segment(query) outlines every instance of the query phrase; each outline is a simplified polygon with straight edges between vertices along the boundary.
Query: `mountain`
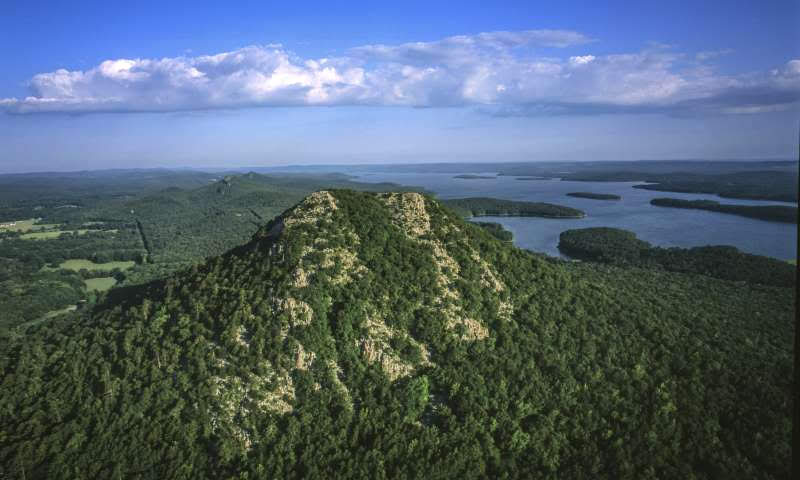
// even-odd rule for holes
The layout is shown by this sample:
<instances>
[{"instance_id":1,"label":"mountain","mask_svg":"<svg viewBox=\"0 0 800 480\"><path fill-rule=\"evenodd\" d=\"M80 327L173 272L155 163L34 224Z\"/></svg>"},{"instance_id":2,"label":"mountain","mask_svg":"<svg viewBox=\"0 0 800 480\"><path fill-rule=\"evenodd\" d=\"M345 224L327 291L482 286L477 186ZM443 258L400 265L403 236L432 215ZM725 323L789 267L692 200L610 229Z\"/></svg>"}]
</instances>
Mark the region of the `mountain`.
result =
<instances>
[{"instance_id":1,"label":"mountain","mask_svg":"<svg viewBox=\"0 0 800 480\"><path fill-rule=\"evenodd\" d=\"M548 259L502 242L427 196L416 193L372 193L334 190L315 192L261 228L248 243L163 280L114 290L91 314L65 317L27 329L25 337L1 346L0 474L18 478L377 478L788 478L791 453L793 290L692 275Z\"/></svg>"}]
</instances>

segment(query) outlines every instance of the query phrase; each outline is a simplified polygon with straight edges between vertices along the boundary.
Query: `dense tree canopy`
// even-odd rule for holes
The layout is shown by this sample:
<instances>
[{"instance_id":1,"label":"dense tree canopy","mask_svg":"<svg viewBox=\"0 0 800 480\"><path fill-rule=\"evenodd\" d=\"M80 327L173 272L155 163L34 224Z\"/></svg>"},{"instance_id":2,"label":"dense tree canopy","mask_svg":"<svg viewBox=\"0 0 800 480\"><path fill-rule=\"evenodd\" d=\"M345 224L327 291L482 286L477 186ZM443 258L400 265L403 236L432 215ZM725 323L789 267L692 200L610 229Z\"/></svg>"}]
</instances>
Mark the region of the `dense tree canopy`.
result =
<instances>
[{"instance_id":1,"label":"dense tree canopy","mask_svg":"<svg viewBox=\"0 0 800 480\"><path fill-rule=\"evenodd\" d=\"M633 232L614 228L599 227L583 229L568 230L560 234L559 249L571 257L622 266L631 266L661 269L670 271L704 275L722 279L783 287L793 287L796 282L796 267L780 260L741 252L733 246L708 246L689 248L666 248L654 247L650 244L637 238Z\"/></svg>"},{"instance_id":2,"label":"dense tree canopy","mask_svg":"<svg viewBox=\"0 0 800 480\"><path fill-rule=\"evenodd\" d=\"M479 226L483 228L492 235L500 240L509 242L513 240L513 234L509 231L504 228L501 224L494 222L473 222L474 224Z\"/></svg>"}]
</instances>

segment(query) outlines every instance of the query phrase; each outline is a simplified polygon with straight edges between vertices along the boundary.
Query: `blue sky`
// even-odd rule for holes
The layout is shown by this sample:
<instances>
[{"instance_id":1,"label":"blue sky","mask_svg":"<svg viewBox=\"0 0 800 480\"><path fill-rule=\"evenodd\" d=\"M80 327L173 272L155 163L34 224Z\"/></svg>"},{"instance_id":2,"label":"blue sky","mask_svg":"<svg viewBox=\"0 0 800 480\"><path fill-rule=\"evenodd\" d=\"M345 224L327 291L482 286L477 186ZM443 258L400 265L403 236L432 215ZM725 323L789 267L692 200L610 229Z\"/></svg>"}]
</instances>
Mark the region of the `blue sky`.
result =
<instances>
[{"instance_id":1,"label":"blue sky","mask_svg":"<svg viewBox=\"0 0 800 480\"><path fill-rule=\"evenodd\" d=\"M5 63L0 76L0 172L165 166L241 166L246 165L447 161L625 160L671 158L796 158L800 92L800 43L796 30L798 2L567 2L442 2L372 2L331 6L329 2L271 5L266 2L221 2L215 6L173 2L111 5L118 2L3 2L0 13L0 52Z\"/></svg>"}]
</instances>

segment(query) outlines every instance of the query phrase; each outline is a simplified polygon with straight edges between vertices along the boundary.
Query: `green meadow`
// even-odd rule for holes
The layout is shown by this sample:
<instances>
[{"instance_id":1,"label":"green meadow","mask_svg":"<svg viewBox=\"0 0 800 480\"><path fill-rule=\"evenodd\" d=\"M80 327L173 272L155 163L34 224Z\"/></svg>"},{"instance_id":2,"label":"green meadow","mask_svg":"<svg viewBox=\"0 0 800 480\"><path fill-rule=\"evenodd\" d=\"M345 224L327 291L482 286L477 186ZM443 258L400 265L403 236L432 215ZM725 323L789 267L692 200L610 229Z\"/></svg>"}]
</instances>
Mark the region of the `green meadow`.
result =
<instances>
[{"instance_id":1,"label":"green meadow","mask_svg":"<svg viewBox=\"0 0 800 480\"><path fill-rule=\"evenodd\" d=\"M87 291L97 291L101 292L106 291L113 287L116 283L116 279L112 277L102 277L98 278L86 279L84 281Z\"/></svg>"},{"instance_id":2,"label":"green meadow","mask_svg":"<svg viewBox=\"0 0 800 480\"><path fill-rule=\"evenodd\" d=\"M136 263L132 261L116 261L104 263L96 263L86 259L71 259L63 262L59 265L59 268L77 271L82 269L91 270L99 270L110 271L116 268L123 270L131 268ZM47 268L52 270L52 268L46 267Z\"/></svg>"}]
</instances>

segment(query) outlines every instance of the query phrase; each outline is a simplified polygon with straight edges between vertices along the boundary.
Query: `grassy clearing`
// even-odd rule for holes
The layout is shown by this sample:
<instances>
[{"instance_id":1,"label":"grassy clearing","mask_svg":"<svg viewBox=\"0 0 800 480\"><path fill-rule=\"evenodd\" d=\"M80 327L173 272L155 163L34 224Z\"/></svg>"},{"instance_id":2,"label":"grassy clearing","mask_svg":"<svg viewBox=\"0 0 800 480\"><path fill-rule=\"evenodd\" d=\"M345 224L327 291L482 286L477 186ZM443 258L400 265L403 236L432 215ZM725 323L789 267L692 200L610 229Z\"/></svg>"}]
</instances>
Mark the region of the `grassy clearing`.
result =
<instances>
[{"instance_id":1,"label":"grassy clearing","mask_svg":"<svg viewBox=\"0 0 800 480\"><path fill-rule=\"evenodd\" d=\"M30 230L35 231L52 230L56 230L63 224L35 224L31 226Z\"/></svg>"},{"instance_id":2,"label":"grassy clearing","mask_svg":"<svg viewBox=\"0 0 800 480\"><path fill-rule=\"evenodd\" d=\"M28 233L22 234L19 238L26 240L37 240L57 238L63 234L67 233L71 233L81 235L85 234L89 230L85 230L65 231L61 231L57 230L53 231L39 231Z\"/></svg>"},{"instance_id":3,"label":"grassy clearing","mask_svg":"<svg viewBox=\"0 0 800 480\"><path fill-rule=\"evenodd\" d=\"M95 263L89 260L83 259L70 259L60 264L58 268L68 269L78 271L82 269L93 270L101 270L110 271L116 268L123 270L129 269L136 264L132 261L118 261L103 263Z\"/></svg>"},{"instance_id":4,"label":"grassy clearing","mask_svg":"<svg viewBox=\"0 0 800 480\"><path fill-rule=\"evenodd\" d=\"M59 231L46 231L42 232L35 232L22 234L19 239L28 240L35 240L50 239L59 237L63 232Z\"/></svg>"},{"instance_id":5,"label":"grassy clearing","mask_svg":"<svg viewBox=\"0 0 800 480\"><path fill-rule=\"evenodd\" d=\"M36 223L41 219L35 218L31 219L10 221L0 221L0 231L8 231L27 232L32 231L55 230L62 224L42 224Z\"/></svg>"},{"instance_id":6,"label":"grassy clearing","mask_svg":"<svg viewBox=\"0 0 800 480\"><path fill-rule=\"evenodd\" d=\"M30 230L37 220L38 219L30 219L26 220L20 220L4 222L0 222L4 226L0 227L0 231L17 231L22 232Z\"/></svg>"},{"instance_id":7,"label":"grassy clearing","mask_svg":"<svg viewBox=\"0 0 800 480\"><path fill-rule=\"evenodd\" d=\"M115 278L111 277L102 277L98 278L86 279L84 281L87 291L97 291L101 292L106 291L113 287L117 283Z\"/></svg>"},{"instance_id":8,"label":"grassy clearing","mask_svg":"<svg viewBox=\"0 0 800 480\"><path fill-rule=\"evenodd\" d=\"M48 319L53 318L59 315L73 311L77 309L77 305L70 305L63 309L53 311L49 312L42 317L42 319Z\"/></svg>"}]
</instances>

